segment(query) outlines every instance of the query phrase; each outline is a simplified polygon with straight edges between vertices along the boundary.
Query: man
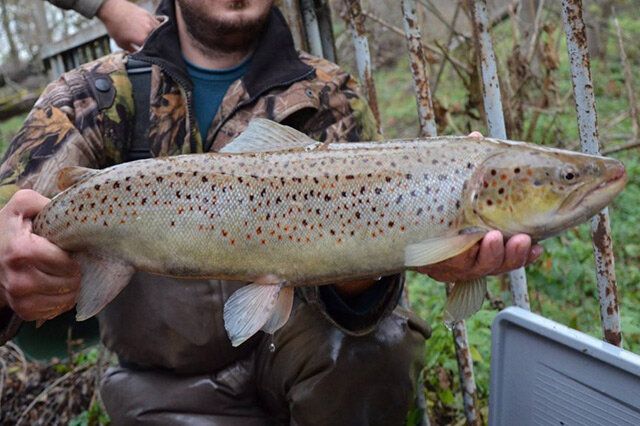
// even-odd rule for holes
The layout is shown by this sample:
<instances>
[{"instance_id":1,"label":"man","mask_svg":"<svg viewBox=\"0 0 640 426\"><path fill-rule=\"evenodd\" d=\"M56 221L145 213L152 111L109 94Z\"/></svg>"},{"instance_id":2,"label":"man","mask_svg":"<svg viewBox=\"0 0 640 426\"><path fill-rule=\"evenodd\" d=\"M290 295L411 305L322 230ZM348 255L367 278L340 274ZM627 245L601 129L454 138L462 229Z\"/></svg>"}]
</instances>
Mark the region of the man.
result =
<instances>
[{"instance_id":1,"label":"man","mask_svg":"<svg viewBox=\"0 0 640 426\"><path fill-rule=\"evenodd\" d=\"M193 424L238 425L292 424L299 425L401 425L411 403L429 326L396 305L404 284L401 276L390 276L377 280L300 289L289 322L272 336L256 335L236 349L230 346L222 322L222 304L242 283L209 280L185 281L138 272L120 295L99 315L103 342L118 354L120 364L108 370L100 390L113 424ZM352 78L332 63L296 51L281 14L272 7L272 0L176 0L164 0L157 11L163 21L132 58L152 64L148 138L151 156L218 150L239 134L253 117L264 117L293 126L318 139L327 141L377 138L373 117ZM73 307L79 283L79 268L70 255L31 233L30 220L49 200L33 191L17 191L29 187L46 196L55 193L55 174L62 166L73 165L104 167L125 160L131 144L133 109L131 87L125 68L126 57L117 53L67 74L48 87L13 142L0 169L0 196L8 202L0 212L0 303L26 320L52 317ZM516 236L504 245L500 233L493 232L479 246L448 262L420 269L442 280L471 279L490 272L498 273L521 266L539 255L526 236Z\"/></svg>"},{"instance_id":2,"label":"man","mask_svg":"<svg viewBox=\"0 0 640 426\"><path fill-rule=\"evenodd\" d=\"M141 46L144 40L150 31L157 26L158 22L155 17L144 9L126 0L47 0L52 4L63 9L72 9L88 18L98 17L104 24L111 38L123 49L133 52L137 46Z\"/></svg>"}]
</instances>

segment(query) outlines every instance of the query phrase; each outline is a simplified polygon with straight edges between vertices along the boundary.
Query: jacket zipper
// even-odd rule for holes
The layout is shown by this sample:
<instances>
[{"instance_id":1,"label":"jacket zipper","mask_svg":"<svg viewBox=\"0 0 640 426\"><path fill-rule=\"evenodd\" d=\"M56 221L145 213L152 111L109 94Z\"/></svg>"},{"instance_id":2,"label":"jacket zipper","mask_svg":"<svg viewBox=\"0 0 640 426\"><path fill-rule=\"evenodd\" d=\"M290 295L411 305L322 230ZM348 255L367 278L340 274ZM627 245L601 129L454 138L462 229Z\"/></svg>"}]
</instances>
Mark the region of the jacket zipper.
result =
<instances>
[{"instance_id":1,"label":"jacket zipper","mask_svg":"<svg viewBox=\"0 0 640 426\"><path fill-rule=\"evenodd\" d=\"M147 57L136 58L135 59L158 66L175 81L181 86L185 93L187 104L187 121L189 126L190 136L189 138L190 142L190 149L191 153L196 153L197 147L195 136L196 128L193 120L194 114L192 96L191 92L187 89L189 82L181 77L168 70L158 61Z\"/></svg>"},{"instance_id":2,"label":"jacket zipper","mask_svg":"<svg viewBox=\"0 0 640 426\"><path fill-rule=\"evenodd\" d=\"M252 103L265 93L275 88L283 86L288 86L309 76L315 72L315 68L306 73L290 80L273 84L262 89L245 102L237 104L217 125L212 135L211 142L207 143L203 148L204 152L208 152L213 145L218 133L223 125L240 109Z\"/></svg>"}]
</instances>

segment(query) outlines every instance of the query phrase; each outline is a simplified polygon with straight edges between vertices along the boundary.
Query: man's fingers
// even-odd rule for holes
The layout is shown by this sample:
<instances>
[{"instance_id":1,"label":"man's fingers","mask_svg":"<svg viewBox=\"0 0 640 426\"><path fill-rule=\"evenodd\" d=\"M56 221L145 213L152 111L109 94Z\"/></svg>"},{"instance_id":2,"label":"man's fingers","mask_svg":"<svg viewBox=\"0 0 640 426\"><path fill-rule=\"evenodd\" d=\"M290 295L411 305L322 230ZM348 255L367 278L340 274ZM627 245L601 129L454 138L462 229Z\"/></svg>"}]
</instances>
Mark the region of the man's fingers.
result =
<instances>
[{"instance_id":1,"label":"man's fingers","mask_svg":"<svg viewBox=\"0 0 640 426\"><path fill-rule=\"evenodd\" d=\"M15 244L13 255L16 264L33 266L47 274L63 277L78 276L80 273L80 266L69 254L44 238L31 233L28 238L24 238L19 242Z\"/></svg>"},{"instance_id":2,"label":"man's fingers","mask_svg":"<svg viewBox=\"0 0 640 426\"><path fill-rule=\"evenodd\" d=\"M12 303L12 308L23 320L30 321L41 319L51 319L71 309L75 304L76 294L67 294L63 295L57 295L53 296L37 295L28 298L24 298L16 300Z\"/></svg>"},{"instance_id":3,"label":"man's fingers","mask_svg":"<svg viewBox=\"0 0 640 426\"><path fill-rule=\"evenodd\" d=\"M506 272L523 267L527 262L531 249L531 238L525 234L518 234L510 238L505 245L505 258L503 263L497 272Z\"/></svg>"},{"instance_id":4,"label":"man's fingers","mask_svg":"<svg viewBox=\"0 0 640 426\"><path fill-rule=\"evenodd\" d=\"M13 195L7 206L12 214L28 218L34 217L38 213L39 213L50 200L47 198L34 191L26 189L28 190L19 190Z\"/></svg>"},{"instance_id":5,"label":"man's fingers","mask_svg":"<svg viewBox=\"0 0 640 426\"><path fill-rule=\"evenodd\" d=\"M537 260L542 254L544 250L542 246L538 245L537 245L532 246L532 247L526 262L525 266L531 264Z\"/></svg>"},{"instance_id":6,"label":"man's fingers","mask_svg":"<svg viewBox=\"0 0 640 426\"><path fill-rule=\"evenodd\" d=\"M476 263L473 268L473 274L480 276L487 275L493 272L501 266L504 260L505 254L505 249L502 234L498 231L491 231L485 235L481 243L479 252L477 256Z\"/></svg>"}]
</instances>

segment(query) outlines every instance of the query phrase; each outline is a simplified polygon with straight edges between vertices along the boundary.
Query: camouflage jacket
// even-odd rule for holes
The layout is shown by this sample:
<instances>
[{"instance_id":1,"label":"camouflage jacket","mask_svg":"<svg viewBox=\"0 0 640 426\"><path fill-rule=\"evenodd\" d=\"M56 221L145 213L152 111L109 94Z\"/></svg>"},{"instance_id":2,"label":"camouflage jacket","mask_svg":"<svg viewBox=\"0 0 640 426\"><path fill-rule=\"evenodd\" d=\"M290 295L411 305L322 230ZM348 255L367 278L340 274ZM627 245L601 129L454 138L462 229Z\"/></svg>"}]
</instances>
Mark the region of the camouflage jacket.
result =
<instances>
[{"instance_id":1,"label":"camouflage jacket","mask_svg":"<svg viewBox=\"0 0 640 426\"><path fill-rule=\"evenodd\" d=\"M72 9L86 17L91 18L95 16L97 12L104 2L106 0L46 0L50 3L60 8L65 9Z\"/></svg>"},{"instance_id":2,"label":"camouflage jacket","mask_svg":"<svg viewBox=\"0 0 640 426\"><path fill-rule=\"evenodd\" d=\"M160 156L217 151L241 132L253 117L262 117L293 126L321 141L340 141L371 140L379 138L373 116L354 79L336 65L325 60L295 51L291 35L280 12L273 9L246 74L229 88L205 138L200 135L192 106L192 86L180 51L172 1L166 0L158 8L163 22L148 38L142 48L132 57L152 64L149 121L149 139L151 155ZM9 147L0 167L0 207L20 188L31 188L47 196L56 194L56 175L61 168L72 165L96 168L102 168L121 162L131 142L133 130L134 105L131 84L126 71L127 54L116 53L84 65L66 74L47 87ZM306 290L307 301L318 305L328 319L349 332L359 334L370 331L383 315L395 307L402 287L402 278L392 276L386 291L365 314L352 315L345 306L332 304L328 308L324 299L332 297L329 291Z\"/></svg>"}]
</instances>

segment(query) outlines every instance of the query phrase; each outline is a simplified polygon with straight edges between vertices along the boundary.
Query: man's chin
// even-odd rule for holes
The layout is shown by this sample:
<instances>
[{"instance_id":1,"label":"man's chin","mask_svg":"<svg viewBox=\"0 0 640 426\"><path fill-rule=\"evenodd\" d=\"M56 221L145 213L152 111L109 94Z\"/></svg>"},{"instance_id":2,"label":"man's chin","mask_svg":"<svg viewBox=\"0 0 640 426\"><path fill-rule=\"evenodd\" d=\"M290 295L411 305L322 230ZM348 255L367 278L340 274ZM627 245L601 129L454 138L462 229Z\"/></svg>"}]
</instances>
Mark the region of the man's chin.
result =
<instances>
[{"instance_id":1,"label":"man's chin","mask_svg":"<svg viewBox=\"0 0 640 426\"><path fill-rule=\"evenodd\" d=\"M185 26L191 37L204 47L213 48L218 50L235 51L246 49L251 46L262 29L268 17L269 9L264 10L257 5L252 4L245 0L234 2L230 1L226 4L240 4L221 12L214 16L204 13L183 0L178 0Z\"/></svg>"}]
</instances>

